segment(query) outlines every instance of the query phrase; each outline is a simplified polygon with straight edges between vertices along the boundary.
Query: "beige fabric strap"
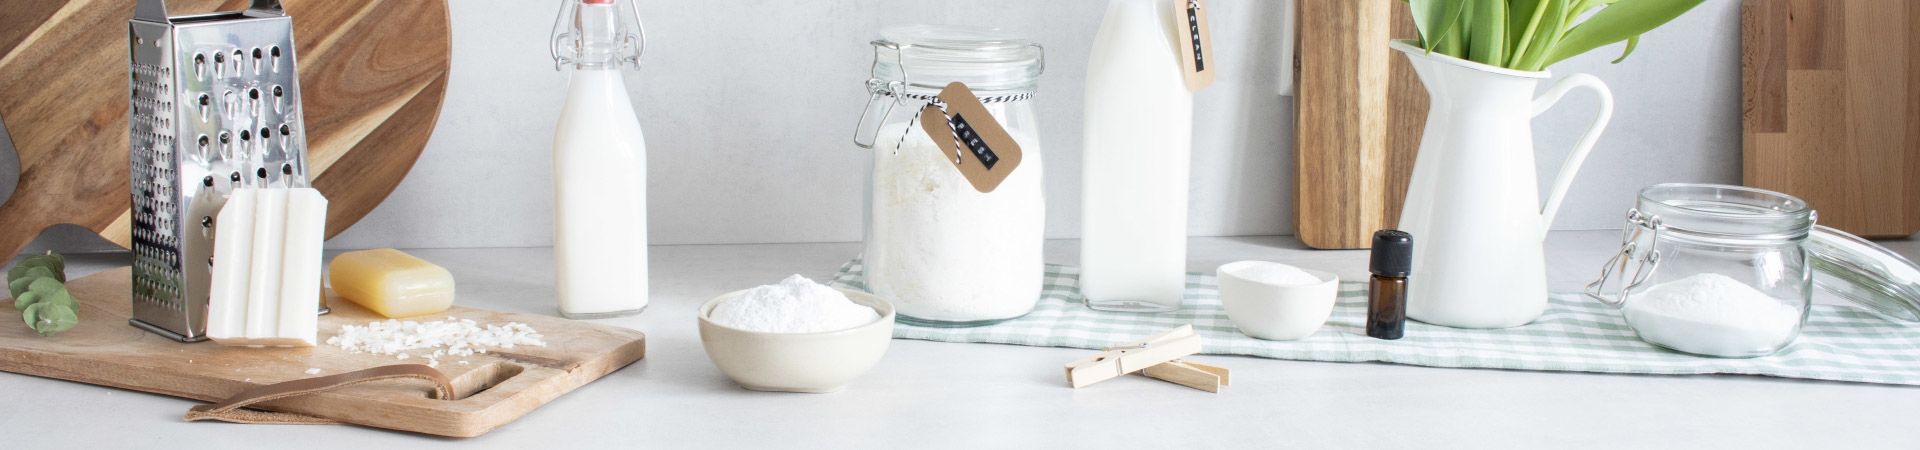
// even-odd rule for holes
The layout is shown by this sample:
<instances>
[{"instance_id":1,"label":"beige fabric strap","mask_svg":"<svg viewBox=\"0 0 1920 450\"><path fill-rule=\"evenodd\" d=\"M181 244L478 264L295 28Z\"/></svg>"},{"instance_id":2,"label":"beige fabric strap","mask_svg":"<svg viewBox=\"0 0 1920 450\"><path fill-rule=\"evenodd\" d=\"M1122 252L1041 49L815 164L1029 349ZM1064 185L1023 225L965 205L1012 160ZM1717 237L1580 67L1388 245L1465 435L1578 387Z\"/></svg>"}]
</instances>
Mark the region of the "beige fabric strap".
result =
<instances>
[{"instance_id":1,"label":"beige fabric strap","mask_svg":"<svg viewBox=\"0 0 1920 450\"><path fill-rule=\"evenodd\" d=\"M306 415L244 408L257 403L333 390L356 384L391 379L424 379L434 383L434 398L447 399L452 397L453 389L450 379L436 369L420 364L402 364L377 367L358 371L327 376L294 380L251 388L221 402L193 406L185 416L186 421L212 420L239 423L270 424L331 424L339 421Z\"/></svg>"}]
</instances>

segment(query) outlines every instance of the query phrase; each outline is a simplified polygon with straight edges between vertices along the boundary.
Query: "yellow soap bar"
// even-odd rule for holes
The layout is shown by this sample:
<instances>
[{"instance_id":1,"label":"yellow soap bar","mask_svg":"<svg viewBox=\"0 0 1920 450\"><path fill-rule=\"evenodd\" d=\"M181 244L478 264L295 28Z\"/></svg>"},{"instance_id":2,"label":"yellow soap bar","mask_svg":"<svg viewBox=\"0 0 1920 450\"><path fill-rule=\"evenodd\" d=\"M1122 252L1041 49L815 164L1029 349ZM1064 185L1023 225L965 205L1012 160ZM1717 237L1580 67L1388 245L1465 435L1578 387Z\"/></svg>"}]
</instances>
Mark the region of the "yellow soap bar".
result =
<instances>
[{"instance_id":1,"label":"yellow soap bar","mask_svg":"<svg viewBox=\"0 0 1920 450\"><path fill-rule=\"evenodd\" d=\"M388 248L348 252L335 257L329 267L332 289L341 297L383 316L391 318L411 317L445 311L452 305L455 294L455 282L450 272L439 266L395 249Z\"/></svg>"}]
</instances>

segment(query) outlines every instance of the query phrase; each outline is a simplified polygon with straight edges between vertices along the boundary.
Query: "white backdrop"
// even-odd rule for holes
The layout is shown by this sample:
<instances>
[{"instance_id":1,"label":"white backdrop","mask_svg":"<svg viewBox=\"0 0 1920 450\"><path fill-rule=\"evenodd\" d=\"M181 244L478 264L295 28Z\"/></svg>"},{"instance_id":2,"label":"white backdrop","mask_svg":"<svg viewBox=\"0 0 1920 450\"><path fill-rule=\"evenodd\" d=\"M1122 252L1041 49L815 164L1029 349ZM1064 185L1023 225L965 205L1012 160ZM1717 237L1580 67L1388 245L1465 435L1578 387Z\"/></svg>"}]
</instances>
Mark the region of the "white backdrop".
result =
<instances>
[{"instance_id":1,"label":"white backdrop","mask_svg":"<svg viewBox=\"0 0 1920 450\"><path fill-rule=\"evenodd\" d=\"M883 25L917 22L995 25L1025 33L1047 47L1047 67L1037 101L1042 120L1051 237L1071 238L1078 234L1081 83L1089 45L1107 2L1096 0L836 0L818 1L722 0L685 2L640 1L652 42L644 70L630 75L628 82L649 138L651 236L657 244L854 241L860 239L865 157L848 142L864 103L871 39ZM550 0L451 0L454 38L453 71L445 107L424 156L393 196L355 227L328 243L332 248L545 246L551 241L550 141L567 79L553 70L545 47L558 3ZM1638 187L1659 182L1739 182L1739 2L1710 0L1698 9L1645 37L1638 52L1623 65L1608 65L1618 49L1604 49L1554 67L1557 73L1590 72L1611 84L1618 102L1616 117L1571 192L1556 229L1617 228ZM1217 0L1212 2L1216 52L1222 68L1217 85L1197 96L1190 232L1195 236L1291 234L1293 101L1275 94L1282 32L1279 0ZM1592 99L1578 93L1536 122L1542 190L1593 113ZM81 251L104 248L101 242L69 228L45 235L34 247ZM0 196L9 195L17 172L10 144L0 143Z\"/></svg>"}]
</instances>

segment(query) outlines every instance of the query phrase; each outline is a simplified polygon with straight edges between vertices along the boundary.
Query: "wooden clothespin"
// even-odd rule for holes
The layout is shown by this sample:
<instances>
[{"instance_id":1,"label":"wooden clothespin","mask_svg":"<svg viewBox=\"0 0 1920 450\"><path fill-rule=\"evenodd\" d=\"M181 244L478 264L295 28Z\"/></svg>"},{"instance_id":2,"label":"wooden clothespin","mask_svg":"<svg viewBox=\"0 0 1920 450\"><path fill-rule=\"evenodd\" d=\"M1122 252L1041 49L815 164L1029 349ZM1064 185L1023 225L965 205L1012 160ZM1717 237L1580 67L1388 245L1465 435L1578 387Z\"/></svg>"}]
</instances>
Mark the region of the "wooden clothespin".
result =
<instances>
[{"instance_id":1,"label":"wooden clothespin","mask_svg":"<svg viewBox=\"0 0 1920 450\"><path fill-rule=\"evenodd\" d=\"M1065 367L1068 382L1074 389L1137 372L1147 376L1210 392L1216 392L1228 382L1227 369L1181 360L1202 350L1201 338L1194 331L1191 325L1184 325L1143 340L1112 347L1101 353L1069 363Z\"/></svg>"},{"instance_id":2,"label":"wooden clothespin","mask_svg":"<svg viewBox=\"0 0 1920 450\"><path fill-rule=\"evenodd\" d=\"M1226 368L1182 360L1176 360L1146 368L1140 374L1153 378L1212 393L1218 393L1221 387L1229 385L1229 372Z\"/></svg>"}]
</instances>

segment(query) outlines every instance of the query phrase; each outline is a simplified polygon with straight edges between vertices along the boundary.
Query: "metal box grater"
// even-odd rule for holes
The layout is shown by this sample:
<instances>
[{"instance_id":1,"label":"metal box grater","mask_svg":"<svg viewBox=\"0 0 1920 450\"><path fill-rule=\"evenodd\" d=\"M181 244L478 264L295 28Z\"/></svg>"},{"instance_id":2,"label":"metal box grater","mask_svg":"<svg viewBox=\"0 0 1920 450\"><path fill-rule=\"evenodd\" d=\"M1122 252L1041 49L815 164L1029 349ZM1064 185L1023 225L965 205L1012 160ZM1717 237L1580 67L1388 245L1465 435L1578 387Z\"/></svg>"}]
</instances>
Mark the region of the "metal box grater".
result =
<instances>
[{"instance_id":1,"label":"metal box grater","mask_svg":"<svg viewBox=\"0 0 1920 450\"><path fill-rule=\"evenodd\" d=\"M291 21L276 0L253 0L247 11L168 17L164 0L139 0L129 25L130 79L130 144L133 269L133 325L184 342L205 340L214 218L233 188L271 186L308 187L306 153Z\"/></svg>"}]
</instances>

